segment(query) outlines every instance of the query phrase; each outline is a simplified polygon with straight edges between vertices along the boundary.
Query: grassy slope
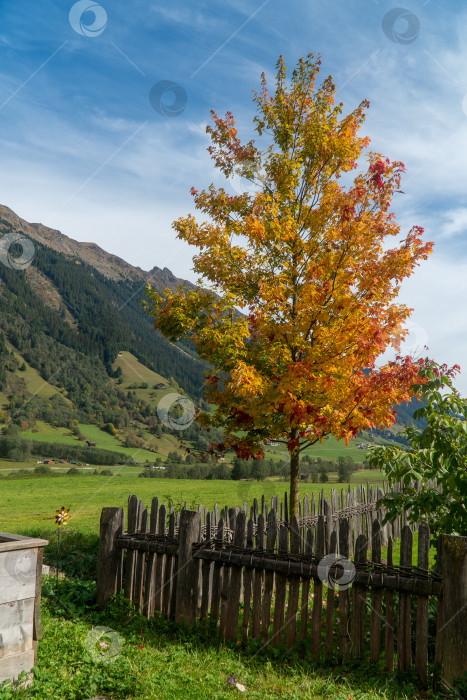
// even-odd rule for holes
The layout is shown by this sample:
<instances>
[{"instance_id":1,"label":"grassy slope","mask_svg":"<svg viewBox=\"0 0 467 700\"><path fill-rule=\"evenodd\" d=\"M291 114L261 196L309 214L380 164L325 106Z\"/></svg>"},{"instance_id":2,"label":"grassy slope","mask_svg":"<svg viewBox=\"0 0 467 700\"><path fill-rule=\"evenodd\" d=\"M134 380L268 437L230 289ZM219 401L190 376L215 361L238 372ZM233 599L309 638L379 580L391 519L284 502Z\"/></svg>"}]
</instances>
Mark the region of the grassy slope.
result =
<instances>
[{"instance_id":1,"label":"grassy slope","mask_svg":"<svg viewBox=\"0 0 467 700\"><path fill-rule=\"evenodd\" d=\"M135 389L131 389L136 395L140 399L145 401L152 406L156 407L159 400L165 395L169 393L175 393L179 391L179 386L175 381L170 385L168 379L154 372L139 362L135 356L126 351L122 351L117 358L113 365L115 371L119 366L122 371L121 377L124 381L119 386L122 391L127 391L131 385L147 382L149 386L145 389L139 388ZM153 389L153 386L159 383L164 383L167 389ZM117 382L117 378L113 381Z\"/></svg>"},{"instance_id":2,"label":"grassy slope","mask_svg":"<svg viewBox=\"0 0 467 700\"><path fill-rule=\"evenodd\" d=\"M96 443L96 447L116 452L122 453L132 458L136 461L143 463L147 460L153 462L158 455L147 450L134 448L125 448L117 438L102 430L98 426L90 424L82 424L79 427L83 435L89 440ZM68 429L61 427L57 428L41 421L37 421L35 429L40 431L36 433L31 429L20 433L20 436L27 439L43 442L55 442L78 446L84 445L76 437L72 435Z\"/></svg>"},{"instance_id":3,"label":"grassy slope","mask_svg":"<svg viewBox=\"0 0 467 700\"><path fill-rule=\"evenodd\" d=\"M57 388L50 384L42 378L37 370L31 367L11 344L7 340L6 345L10 351L13 350L15 358L26 365L26 371L22 372L18 370L14 373L25 380L27 389L31 394L39 396L43 398L49 398L58 392Z\"/></svg>"}]
</instances>

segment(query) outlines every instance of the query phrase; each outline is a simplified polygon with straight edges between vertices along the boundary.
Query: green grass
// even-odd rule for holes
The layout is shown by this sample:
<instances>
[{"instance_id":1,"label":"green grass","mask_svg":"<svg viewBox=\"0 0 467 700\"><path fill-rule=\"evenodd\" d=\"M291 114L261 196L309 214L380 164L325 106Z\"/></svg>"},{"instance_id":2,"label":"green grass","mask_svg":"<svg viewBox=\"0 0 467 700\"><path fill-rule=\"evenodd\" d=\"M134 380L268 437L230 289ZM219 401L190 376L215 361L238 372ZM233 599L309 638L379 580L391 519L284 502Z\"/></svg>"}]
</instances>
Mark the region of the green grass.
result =
<instances>
[{"instance_id":1,"label":"green grass","mask_svg":"<svg viewBox=\"0 0 467 700\"><path fill-rule=\"evenodd\" d=\"M23 371L16 370L15 374L25 380L27 390L32 394L45 398L49 398L55 394L60 393L57 388L50 384L42 378L37 370L30 366L12 345L6 341L6 345L11 352L13 350L15 356L20 362L21 365L24 361L27 370ZM68 401L63 394L61 395Z\"/></svg>"},{"instance_id":2,"label":"green grass","mask_svg":"<svg viewBox=\"0 0 467 700\"><path fill-rule=\"evenodd\" d=\"M135 356L126 351L122 351L117 358L113 365L115 371L119 366L122 371L121 379L124 381L118 386L121 390L127 392L132 385L148 382L148 389L141 388L131 389L139 399L141 399L145 401L155 409L159 401L163 396L169 393L176 393L180 391L178 383L174 381L170 384L168 379L157 373L151 370L139 362ZM152 389L157 383L165 383L166 389Z\"/></svg>"},{"instance_id":3,"label":"green grass","mask_svg":"<svg viewBox=\"0 0 467 700\"><path fill-rule=\"evenodd\" d=\"M95 425L91 424L83 424L78 427L82 434L89 440L96 443L96 447L124 454L136 461L143 463L147 461L153 462L157 456L162 456L162 453L156 453L140 448L130 448L124 447L118 439ZM35 428L20 433L19 436L26 439L44 442L55 442L65 444L81 446L83 445L67 428L59 427L55 427L41 421L37 421Z\"/></svg>"},{"instance_id":4,"label":"green grass","mask_svg":"<svg viewBox=\"0 0 467 700\"><path fill-rule=\"evenodd\" d=\"M274 494L281 498L288 489L288 482L247 482L224 480L141 479L136 476L141 472L138 468L110 467L113 477L103 477L79 475L65 475L58 477L26 477L19 479L5 479L1 481L2 497L0 508L0 518L3 531L20 533L28 529L40 530L46 537L54 531L53 517L56 509L63 505L71 510L70 527L86 534L98 534L101 509L106 506L127 506L128 495L135 494L149 506L154 496L163 501L181 505L186 500L189 505L201 503L211 509L216 502L219 507L243 505L244 500L250 505L255 497L260 500L263 493L269 502ZM301 497L314 491L317 496L323 487L325 496L330 496L332 484L300 484ZM341 484L338 488L346 488L347 484Z\"/></svg>"},{"instance_id":5,"label":"green grass","mask_svg":"<svg viewBox=\"0 0 467 700\"><path fill-rule=\"evenodd\" d=\"M343 440L339 441L332 437L328 437L321 443L317 443L303 452L301 456L308 455L315 458L318 457L328 460L336 460L339 456L352 457L356 463L362 463L368 455L368 451L356 447L361 442L366 442L365 437L360 437L351 441L349 445L345 445ZM288 454L286 446L280 444L276 447L265 446L265 453L267 458L276 457L283 459L287 458Z\"/></svg>"},{"instance_id":6,"label":"green grass","mask_svg":"<svg viewBox=\"0 0 467 700\"><path fill-rule=\"evenodd\" d=\"M455 696L421 690L413 674L400 675L383 673L382 668L359 661L343 666L336 662L318 668L303 658L303 648L288 652L282 647L275 650L255 644L222 644L209 625L186 628L156 616L148 620L136 613L132 604L118 596L100 613L93 604L95 589L91 582L61 580L57 591L52 577L46 577L43 587L42 618L43 638L40 642L34 682L28 689L0 691L1 700L23 700L27 698L81 700L98 696L137 700L177 700L184 697L188 700L224 699L236 697L240 691L227 685L227 679L233 676L247 688L244 697L257 699L324 700L403 700ZM104 638L117 652L113 661L105 663L101 660L103 652L96 641L92 646L90 636L92 628L101 626L111 629Z\"/></svg>"}]
</instances>

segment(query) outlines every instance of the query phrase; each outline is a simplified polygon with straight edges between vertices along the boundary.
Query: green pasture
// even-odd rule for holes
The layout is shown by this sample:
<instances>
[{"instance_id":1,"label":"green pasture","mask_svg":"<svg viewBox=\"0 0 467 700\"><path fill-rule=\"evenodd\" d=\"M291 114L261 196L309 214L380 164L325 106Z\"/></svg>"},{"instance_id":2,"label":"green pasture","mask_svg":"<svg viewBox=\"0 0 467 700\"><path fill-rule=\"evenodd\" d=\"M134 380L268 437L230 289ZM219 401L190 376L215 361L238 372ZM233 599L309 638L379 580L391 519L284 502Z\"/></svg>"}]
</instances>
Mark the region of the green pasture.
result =
<instances>
[{"instance_id":1,"label":"green pasture","mask_svg":"<svg viewBox=\"0 0 467 700\"><path fill-rule=\"evenodd\" d=\"M350 457L357 463L362 463L368 455L368 450L360 449L357 445L361 442L366 442L366 437L360 437L351 441L347 446L342 439L340 441L332 437L328 437L321 443L317 443L311 447L303 451L301 455L308 455L314 458L319 457L326 460L336 460L339 456ZM280 444L276 447L264 446L266 458L278 458L282 460L288 457L287 449L285 445Z\"/></svg>"},{"instance_id":2,"label":"green pasture","mask_svg":"<svg viewBox=\"0 0 467 700\"><path fill-rule=\"evenodd\" d=\"M267 482L222 480L144 479L137 476L140 472L139 468L119 467L110 467L113 476L67 475L38 477L34 476L15 479L3 478L1 482L0 517L0 530L20 533L29 529L41 530L45 536L54 530L53 518L55 510L63 506L71 510L70 528L89 534L98 534L100 513L104 506L122 506L126 508L128 496L135 493L146 504L150 505L152 498L156 496L163 502L181 507L186 499L188 506L196 506L200 503L211 508L217 503L220 508L224 506L232 507L252 502L255 497L260 499L263 494L269 502L273 495L282 496L288 489L288 482ZM317 496L323 487L325 495L329 496L333 487L347 488L349 484L315 484L307 483L300 486L301 497L314 491ZM362 472L358 482L366 482L366 476L374 473ZM351 485L356 485L356 476Z\"/></svg>"},{"instance_id":3,"label":"green pasture","mask_svg":"<svg viewBox=\"0 0 467 700\"><path fill-rule=\"evenodd\" d=\"M180 391L179 385L173 380L170 384L168 379L148 368L139 362L135 356L126 351L121 351L112 366L115 371L119 366L122 372L121 379L124 381L118 385L121 390L126 392L130 389L140 399L145 401L155 409L159 401L163 396L169 393L176 393ZM148 388L143 388L129 389L134 385L139 385L146 382L148 383ZM164 383L167 388L161 389L152 388L159 383ZM117 383L117 379L113 380Z\"/></svg>"},{"instance_id":4,"label":"green pasture","mask_svg":"<svg viewBox=\"0 0 467 700\"><path fill-rule=\"evenodd\" d=\"M96 447L124 454L136 461L143 463L147 461L153 462L156 456L163 456L161 454L138 448L128 448L123 446L119 439L101 429L97 426L92 424L80 424L79 428L82 434L89 440L96 443ZM19 436L26 439L44 442L55 442L65 444L82 446L82 443L67 428L61 427L55 427L41 421L37 421L35 428L20 433ZM172 438L173 446L166 451L170 451L177 442ZM166 447L167 440L164 440L164 447Z\"/></svg>"}]
</instances>

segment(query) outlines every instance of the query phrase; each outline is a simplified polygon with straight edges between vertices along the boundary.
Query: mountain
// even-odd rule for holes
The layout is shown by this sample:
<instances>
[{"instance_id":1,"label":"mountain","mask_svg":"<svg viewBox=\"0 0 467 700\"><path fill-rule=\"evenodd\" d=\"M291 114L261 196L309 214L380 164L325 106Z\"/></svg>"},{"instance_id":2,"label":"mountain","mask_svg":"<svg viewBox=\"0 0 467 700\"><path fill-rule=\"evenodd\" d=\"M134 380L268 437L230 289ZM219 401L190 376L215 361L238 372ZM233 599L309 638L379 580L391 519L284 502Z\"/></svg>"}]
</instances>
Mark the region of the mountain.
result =
<instances>
[{"instance_id":1,"label":"mountain","mask_svg":"<svg viewBox=\"0 0 467 700\"><path fill-rule=\"evenodd\" d=\"M14 231L23 233L34 241L69 258L80 261L92 267L108 279L118 282L122 281L132 284L138 283L143 284L149 283L158 291L163 291L166 287L174 291L180 283L189 289L195 289L195 285L188 281L177 278L168 268L161 269L156 267L149 271L144 271L140 268L133 266L117 256L108 253L94 243L78 242L57 230L45 226L39 223L30 223L21 218L5 205L0 205L0 234L10 231Z\"/></svg>"},{"instance_id":2,"label":"mountain","mask_svg":"<svg viewBox=\"0 0 467 700\"><path fill-rule=\"evenodd\" d=\"M0 236L16 231L33 239L35 250L32 264L24 270L14 270L0 263L0 407L5 409L8 420L20 425L22 420L32 425L36 419L66 426L71 421L127 427L135 420L142 429L156 419L155 404L129 391L120 383L122 370L115 363L120 353L129 353L140 365L166 381L167 390L182 388L198 405L201 398L206 364L198 359L190 342L171 343L154 330L152 321L142 310L140 304L146 282L161 291L178 287L195 288L190 282L178 278L169 270L156 268L146 272L103 250L94 244L76 242L59 232L41 225L28 223L4 206L0 208ZM48 395L30 388L41 383L48 388Z\"/></svg>"}]
</instances>

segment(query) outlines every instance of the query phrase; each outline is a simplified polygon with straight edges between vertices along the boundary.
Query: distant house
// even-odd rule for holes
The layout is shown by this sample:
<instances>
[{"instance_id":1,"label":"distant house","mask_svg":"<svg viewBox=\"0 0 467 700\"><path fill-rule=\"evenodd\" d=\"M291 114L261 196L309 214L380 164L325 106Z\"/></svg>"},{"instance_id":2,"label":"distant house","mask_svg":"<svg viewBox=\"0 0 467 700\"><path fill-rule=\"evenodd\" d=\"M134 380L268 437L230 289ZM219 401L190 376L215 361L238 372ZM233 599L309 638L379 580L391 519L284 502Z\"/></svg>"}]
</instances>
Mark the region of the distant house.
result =
<instances>
[{"instance_id":1,"label":"distant house","mask_svg":"<svg viewBox=\"0 0 467 700\"><path fill-rule=\"evenodd\" d=\"M166 384L165 384L161 382L158 383L154 386L159 389L164 389L166 388Z\"/></svg>"},{"instance_id":2,"label":"distant house","mask_svg":"<svg viewBox=\"0 0 467 700\"><path fill-rule=\"evenodd\" d=\"M96 443L88 440L86 440L86 443L88 447L96 447Z\"/></svg>"},{"instance_id":3,"label":"distant house","mask_svg":"<svg viewBox=\"0 0 467 700\"><path fill-rule=\"evenodd\" d=\"M43 460L43 464L53 464L56 462L51 458L47 458Z\"/></svg>"},{"instance_id":4,"label":"distant house","mask_svg":"<svg viewBox=\"0 0 467 700\"><path fill-rule=\"evenodd\" d=\"M278 446L279 443L278 443L274 441L268 441L267 444L269 446L274 447Z\"/></svg>"}]
</instances>

